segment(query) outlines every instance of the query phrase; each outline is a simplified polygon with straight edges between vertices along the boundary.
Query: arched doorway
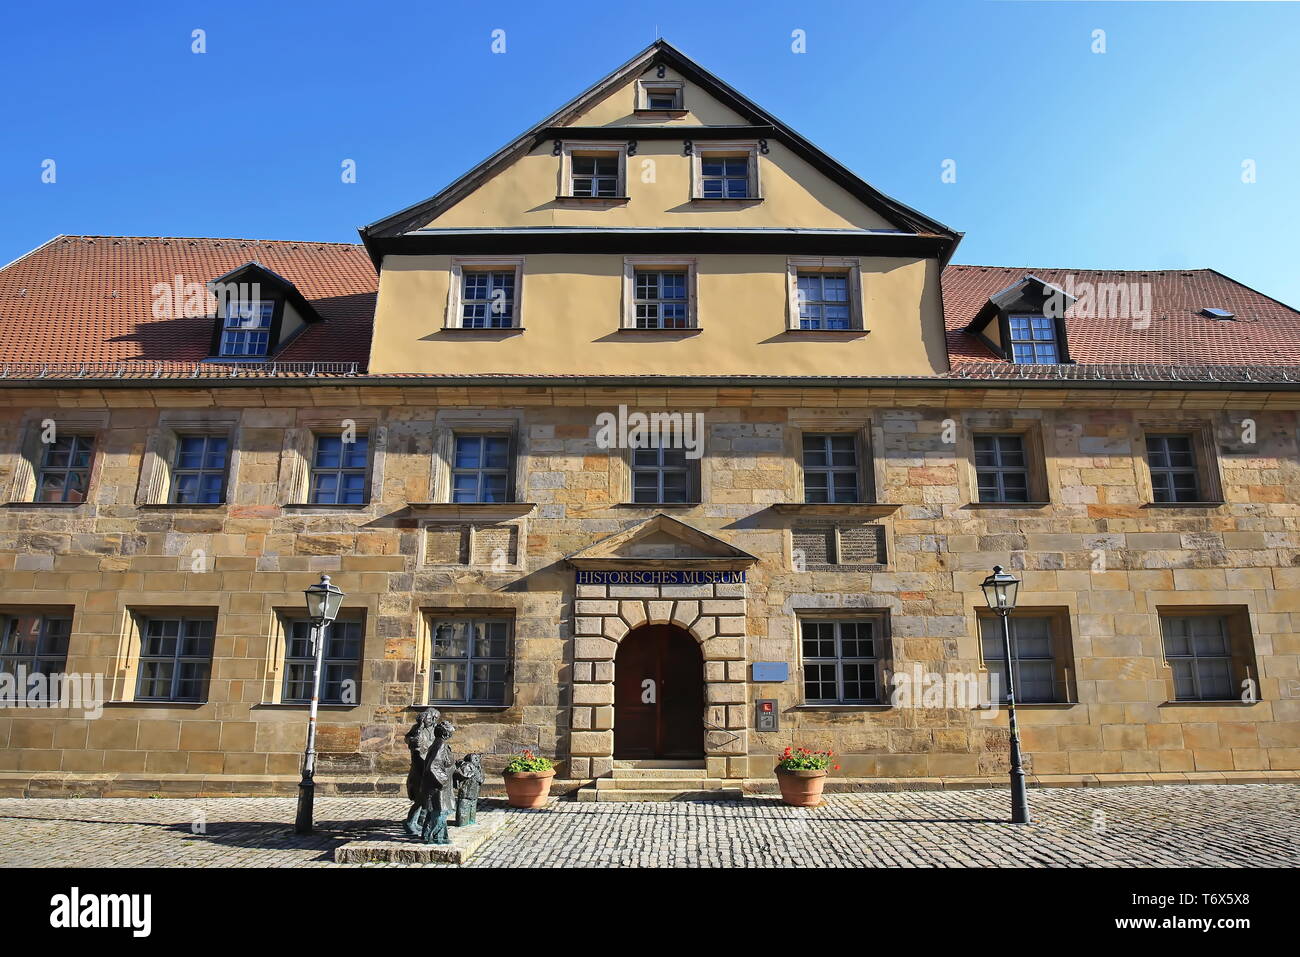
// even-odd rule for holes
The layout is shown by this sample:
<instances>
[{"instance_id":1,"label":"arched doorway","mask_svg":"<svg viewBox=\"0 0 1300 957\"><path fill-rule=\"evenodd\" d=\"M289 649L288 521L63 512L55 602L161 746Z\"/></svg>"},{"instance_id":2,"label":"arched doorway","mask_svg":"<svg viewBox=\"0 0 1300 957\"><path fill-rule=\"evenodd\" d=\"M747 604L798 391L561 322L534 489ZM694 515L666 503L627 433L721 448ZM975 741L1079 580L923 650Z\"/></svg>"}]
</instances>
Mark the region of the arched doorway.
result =
<instances>
[{"instance_id":1,"label":"arched doorway","mask_svg":"<svg viewBox=\"0 0 1300 957\"><path fill-rule=\"evenodd\" d=\"M704 688L703 659L698 644L684 629L671 625L648 625L631 631L620 642L615 661L614 757L619 759L680 758L698 759L704 757Z\"/></svg>"}]
</instances>

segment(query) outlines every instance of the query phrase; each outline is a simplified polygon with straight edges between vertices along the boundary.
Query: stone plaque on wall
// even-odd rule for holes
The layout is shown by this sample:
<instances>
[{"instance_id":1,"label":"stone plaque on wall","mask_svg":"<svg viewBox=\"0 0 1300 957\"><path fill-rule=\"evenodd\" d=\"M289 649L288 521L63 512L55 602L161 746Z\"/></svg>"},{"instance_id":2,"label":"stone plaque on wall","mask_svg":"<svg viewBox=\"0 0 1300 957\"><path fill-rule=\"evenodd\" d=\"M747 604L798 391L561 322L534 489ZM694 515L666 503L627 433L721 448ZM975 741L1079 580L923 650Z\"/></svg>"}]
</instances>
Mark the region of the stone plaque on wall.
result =
<instances>
[{"instance_id":1,"label":"stone plaque on wall","mask_svg":"<svg viewBox=\"0 0 1300 957\"><path fill-rule=\"evenodd\" d=\"M426 529L426 539L425 562L429 564L464 564L468 557L467 538L468 526L456 524L429 525Z\"/></svg>"},{"instance_id":2,"label":"stone plaque on wall","mask_svg":"<svg viewBox=\"0 0 1300 957\"><path fill-rule=\"evenodd\" d=\"M801 557L804 568L811 570L852 570L859 566L877 566L886 564L885 531L883 526L875 524L839 524L830 522L802 525L791 529L794 557L797 565Z\"/></svg>"},{"instance_id":3,"label":"stone plaque on wall","mask_svg":"<svg viewBox=\"0 0 1300 957\"><path fill-rule=\"evenodd\" d=\"M518 535L518 525L481 525L472 528L472 550L471 565L490 565L503 563L509 565L517 565Z\"/></svg>"}]
</instances>

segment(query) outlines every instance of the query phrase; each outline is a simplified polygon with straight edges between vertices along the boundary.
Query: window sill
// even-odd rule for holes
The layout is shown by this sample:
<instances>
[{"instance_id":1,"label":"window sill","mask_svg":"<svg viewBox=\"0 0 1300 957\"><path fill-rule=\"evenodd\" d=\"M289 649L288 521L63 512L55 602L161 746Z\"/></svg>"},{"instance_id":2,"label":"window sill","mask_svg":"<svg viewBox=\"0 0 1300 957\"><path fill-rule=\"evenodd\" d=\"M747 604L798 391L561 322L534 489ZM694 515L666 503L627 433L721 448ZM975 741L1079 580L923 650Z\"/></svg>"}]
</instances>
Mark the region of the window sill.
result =
<instances>
[{"instance_id":1,"label":"window sill","mask_svg":"<svg viewBox=\"0 0 1300 957\"><path fill-rule=\"evenodd\" d=\"M715 204L726 205L747 203L754 204L763 202L763 197L753 197L749 196L741 197L713 197L693 196L690 201L694 203Z\"/></svg>"},{"instance_id":2,"label":"window sill","mask_svg":"<svg viewBox=\"0 0 1300 957\"><path fill-rule=\"evenodd\" d=\"M868 703L850 704L822 703L807 703L792 706L786 711L801 712L832 711L837 712L866 712L871 711L875 712L892 710L894 706L888 703Z\"/></svg>"},{"instance_id":3,"label":"window sill","mask_svg":"<svg viewBox=\"0 0 1300 957\"><path fill-rule=\"evenodd\" d=\"M440 331L445 332L470 333L516 333L524 331L526 327L520 326L472 327L444 325Z\"/></svg>"},{"instance_id":4,"label":"window sill","mask_svg":"<svg viewBox=\"0 0 1300 957\"><path fill-rule=\"evenodd\" d=\"M364 503L287 503L281 506L283 509L317 509L338 510L351 509L358 510L367 508L371 503L367 502Z\"/></svg>"},{"instance_id":5,"label":"window sill","mask_svg":"<svg viewBox=\"0 0 1300 957\"><path fill-rule=\"evenodd\" d=\"M650 119L682 118L688 115L688 111L684 109L658 109L638 108L633 111L635 116Z\"/></svg>"},{"instance_id":6,"label":"window sill","mask_svg":"<svg viewBox=\"0 0 1300 957\"><path fill-rule=\"evenodd\" d=\"M844 515L849 516L869 514L884 514L901 508L901 504L885 503L776 503L769 506L776 513L805 514Z\"/></svg>"},{"instance_id":7,"label":"window sill","mask_svg":"<svg viewBox=\"0 0 1300 957\"><path fill-rule=\"evenodd\" d=\"M510 709L512 705L478 705L458 703L428 703L426 704L414 704L405 708L405 712L421 712L429 708L434 708L441 712L452 710L467 712L502 712Z\"/></svg>"},{"instance_id":8,"label":"window sill","mask_svg":"<svg viewBox=\"0 0 1300 957\"><path fill-rule=\"evenodd\" d=\"M687 509L699 507L702 503L698 502L676 503L653 503L631 502L621 502L613 504L613 508L639 509Z\"/></svg>"},{"instance_id":9,"label":"window sill","mask_svg":"<svg viewBox=\"0 0 1300 957\"><path fill-rule=\"evenodd\" d=\"M1000 508L1019 509L1026 509L1045 508L1050 506L1051 502L970 502L964 507L976 509L996 509Z\"/></svg>"},{"instance_id":10,"label":"window sill","mask_svg":"<svg viewBox=\"0 0 1300 957\"><path fill-rule=\"evenodd\" d=\"M1064 709L1078 706L1080 702L1074 701L1046 702L1026 702L1016 701L1016 709L1026 708L1039 709ZM997 710L1005 710L1005 702L999 699ZM974 711L992 711L992 708L975 708Z\"/></svg>"},{"instance_id":11,"label":"window sill","mask_svg":"<svg viewBox=\"0 0 1300 957\"><path fill-rule=\"evenodd\" d=\"M621 334L650 335L675 335L682 336L697 335L703 330L698 326L678 328L641 328L624 326L615 331Z\"/></svg>"},{"instance_id":12,"label":"window sill","mask_svg":"<svg viewBox=\"0 0 1300 957\"><path fill-rule=\"evenodd\" d=\"M140 503L137 507L141 509L159 510L204 509L208 510L225 508L228 503L224 502L214 503Z\"/></svg>"},{"instance_id":13,"label":"window sill","mask_svg":"<svg viewBox=\"0 0 1300 957\"><path fill-rule=\"evenodd\" d=\"M1204 509L1220 507L1227 503L1223 501L1198 501L1196 502L1150 502L1144 504L1140 507L1147 508L1165 509L1178 508Z\"/></svg>"},{"instance_id":14,"label":"window sill","mask_svg":"<svg viewBox=\"0 0 1300 957\"><path fill-rule=\"evenodd\" d=\"M44 508L67 509L76 508L89 503L83 502L31 502L23 501L5 503L7 507L35 509Z\"/></svg>"},{"instance_id":15,"label":"window sill","mask_svg":"<svg viewBox=\"0 0 1300 957\"><path fill-rule=\"evenodd\" d=\"M871 331L865 328L833 329L817 329L787 328L785 333L798 337L810 337L822 335L827 335L837 338L849 338L867 335Z\"/></svg>"},{"instance_id":16,"label":"window sill","mask_svg":"<svg viewBox=\"0 0 1300 957\"><path fill-rule=\"evenodd\" d=\"M250 711L267 710L305 711L310 709L310 702L301 703L291 702L263 702L250 706ZM358 704L332 704L320 703L317 709L323 711L349 711L361 706Z\"/></svg>"},{"instance_id":17,"label":"window sill","mask_svg":"<svg viewBox=\"0 0 1300 957\"><path fill-rule=\"evenodd\" d=\"M1222 707L1238 706L1243 707L1250 707L1262 703L1263 698L1252 701L1244 701L1238 698L1231 699L1202 699L1174 700L1161 703L1158 707L1181 707L1188 706L1195 707L1199 706Z\"/></svg>"},{"instance_id":18,"label":"window sill","mask_svg":"<svg viewBox=\"0 0 1300 957\"><path fill-rule=\"evenodd\" d=\"M581 205L619 205L630 201L630 196L590 196L556 195L556 201Z\"/></svg>"},{"instance_id":19,"label":"window sill","mask_svg":"<svg viewBox=\"0 0 1300 957\"><path fill-rule=\"evenodd\" d=\"M414 502L410 502L406 504L410 509L428 513L451 515L457 517L482 517L486 515L526 516L536 509L536 503L524 502L478 503Z\"/></svg>"},{"instance_id":20,"label":"window sill","mask_svg":"<svg viewBox=\"0 0 1300 957\"><path fill-rule=\"evenodd\" d=\"M142 700L123 700L119 701L109 701L103 702L103 707L108 708L162 708L197 709L206 706L209 702Z\"/></svg>"}]
</instances>

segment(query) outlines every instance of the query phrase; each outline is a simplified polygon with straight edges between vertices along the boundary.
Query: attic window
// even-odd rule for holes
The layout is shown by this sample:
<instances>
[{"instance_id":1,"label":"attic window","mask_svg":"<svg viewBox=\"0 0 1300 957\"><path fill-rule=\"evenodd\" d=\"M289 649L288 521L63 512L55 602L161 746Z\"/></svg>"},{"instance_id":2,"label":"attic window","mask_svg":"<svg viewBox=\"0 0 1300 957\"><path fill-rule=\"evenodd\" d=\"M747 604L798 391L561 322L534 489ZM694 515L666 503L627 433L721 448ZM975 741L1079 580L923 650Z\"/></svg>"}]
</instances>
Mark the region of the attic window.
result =
<instances>
[{"instance_id":1,"label":"attic window","mask_svg":"<svg viewBox=\"0 0 1300 957\"><path fill-rule=\"evenodd\" d=\"M275 305L274 300L263 299L243 302L232 301L227 304L223 321L219 353L221 357L246 357L261 358L267 355L269 348L270 328Z\"/></svg>"},{"instance_id":2,"label":"attic window","mask_svg":"<svg viewBox=\"0 0 1300 957\"><path fill-rule=\"evenodd\" d=\"M1012 361L1017 364L1056 364L1060 362L1059 353L1056 337L1056 324L1052 318L1040 315L1012 315L1008 317L1008 326Z\"/></svg>"},{"instance_id":3,"label":"attic window","mask_svg":"<svg viewBox=\"0 0 1300 957\"><path fill-rule=\"evenodd\" d=\"M1233 312L1220 308L1205 307L1200 312L1207 317L1219 320L1233 320L1235 317Z\"/></svg>"},{"instance_id":4,"label":"attic window","mask_svg":"<svg viewBox=\"0 0 1300 957\"><path fill-rule=\"evenodd\" d=\"M678 112L684 110L683 101L683 85L680 81L662 80L641 81L638 85L638 95L635 109L640 112Z\"/></svg>"}]
</instances>

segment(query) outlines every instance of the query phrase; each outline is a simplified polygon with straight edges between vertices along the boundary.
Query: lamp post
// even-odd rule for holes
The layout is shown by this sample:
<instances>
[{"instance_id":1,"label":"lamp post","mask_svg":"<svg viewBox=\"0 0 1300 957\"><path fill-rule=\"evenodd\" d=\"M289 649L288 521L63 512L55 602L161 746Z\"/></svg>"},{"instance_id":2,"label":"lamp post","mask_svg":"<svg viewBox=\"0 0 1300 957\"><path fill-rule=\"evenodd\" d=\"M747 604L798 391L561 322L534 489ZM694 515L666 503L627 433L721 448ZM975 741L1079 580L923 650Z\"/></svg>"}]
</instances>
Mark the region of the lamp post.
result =
<instances>
[{"instance_id":1,"label":"lamp post","mask_svg":"<svg viewBox=\"0 0 1300 957\"><path fill-rule=\"evenodd\" d=\"M295 834L313 834L315 747L321 678L326 630L337 616L344 594L341 589L331 583L328 575L322 575L320 582L305 589L308 614L312 624L311 632L314 655L314 670L307 740L298 799Z\"/></svg>"},{"instance_id":2,"label":"lamp post","mask_svg":"<svg viewBox=\"0 0 1300 957\"><path fill-rule=\"evenodd\" d=\"M1015 682L1009 625L1009 614L1015 607L1020 581L1012 576L1004 573L1002 566L995 565L992 574L983 581L982 586L989 608L998 613L1001 619L1006 679L1006 701L1009 719L1010 743L1010 778L1012 802L1012 824L1030 824L1025 777L1022 763L1015 709Z\"/></svg>"}]
</instances>

